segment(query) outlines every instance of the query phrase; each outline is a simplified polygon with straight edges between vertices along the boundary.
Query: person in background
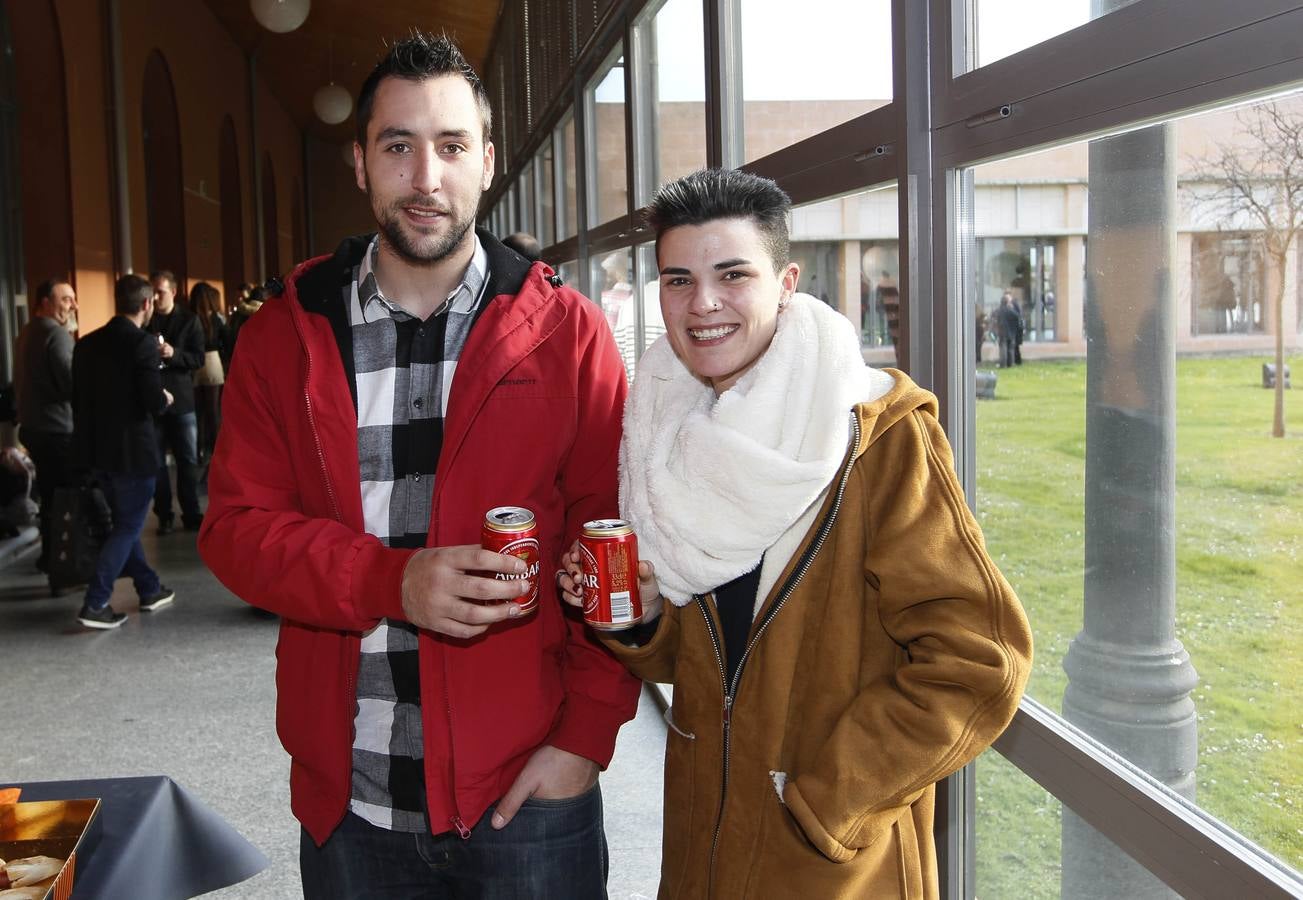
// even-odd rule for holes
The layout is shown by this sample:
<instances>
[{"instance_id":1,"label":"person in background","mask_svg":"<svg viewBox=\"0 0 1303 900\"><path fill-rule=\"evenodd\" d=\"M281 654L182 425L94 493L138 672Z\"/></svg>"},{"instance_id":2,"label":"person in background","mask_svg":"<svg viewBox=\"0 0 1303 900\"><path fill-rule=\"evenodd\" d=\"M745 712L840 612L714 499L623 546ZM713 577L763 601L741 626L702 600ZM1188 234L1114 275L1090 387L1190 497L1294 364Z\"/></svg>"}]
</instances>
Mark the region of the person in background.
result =
<instances>
[{"instance_id":1,"label":"person in background","mask_svg":"<svg viewBox=\"0 0 1303 900\"><path fill-rule=\"evenodd\" d=\"M244 324L260 309L267 298L267 290L260 286L255 287L251 286L247 294L242 297L231 316L229 327L230 355L233 362L235 347ZM228 361L228 372L231 367Z\"/></svg>"},{"instance_id":2,"label":"person in background","mask_svg":"<svg viewBox=\"0 0 1303 900\"><path fill-rule=\"evenodd\" d=\"M621 511L637 532L644 625L602 638L639 678L674 684L667 739L660 898L920 898L939 894L933 828L935 783L972 760L998 736L1015 713L1030 668L1031 636L1021 605L987 553L957 480L935 397L898 371L866 367L852 322L812 296L796 292L800 268L789 257L789 198L774 182L736 169L697 172L662 187L649 206L648 221L655 233L665 334L643 354L627 407L620 453ZM572 548L560 583L569 603L581 604L579 554Z\"/></svg>"},{"instance_id":3,"label":"person in background","mask_svg":"<svg viewBox=\"0 0 1303 900\"><path fill-rule=\"evenodd\" d=\"M154 503L158 534L165 535L174 530L172 486L165 455L170 451L176 464L176 495L181 509L182 523L187 530L197 531L202 521L198 492L198 443L193 374L204 365L204 333L195 314L177 302L177 283L171 271L161 270L150 274L155 293L154 309L146 329L157 338L161 355L163 383L175 399L159 417L157 424L160 464Z\"/></svg>"},{"instance_id":4,"label":"person in background","mask_svg":"<svg viewBox=\"0 0 1303 900\"><path fill-rule=\"evenodd\" d=\"M140 275L126 275L115 284L115 316L106 325L84 337L78 344L73 356L73 405L78 463L90 471L104 493L111 512L111 530L103 544L77 620L85 627L97 629L115 629L125 623L127 616L111 608L110 601L115 580L123 575L132 578L142 612L154 612L172 603L175 596L148 564L140 539L160 468L161 449L156 436L154 421L174 399L164 387L157 339L143 329L153 312L156 289Z\"/></svg>"},{"instance_id":5,"label":"person in background","mask_svg":"<svg viewBox=\"0 0 1303 900\"><path fill-rule=\"evenodd\" d=\"M279 734L291 758L291 804L302 826L300 868L305 896L313 898L448 896L585 900L605 897L606 855L598 773L610 761L618 728L636 712L639 685L558 601L553 573L584 522L614 513L625 375L601 312L541 263L529 264L473 222L495 166L487 91L452 41L418 33L394 43L361 87L357 107L355 181L368 197L379 233L345 240L333 255L297 270L280 296L245 324L225 388L223 433L209 471L209 509L198 542L203 560L233 594L282 617L277 664ZM522 559L480 549L485 513L505 503L530 509L538 526L537 607L527 615L511 600L530 590Z\"/></svg>"},{"instance_id":6,"label":"person in background","mask_svg":"<svg viewBox=\"0 0 1303 900\"><path fill-rule=\"evenodd\" d=\"M1022 324L1021 317L1013 304L1012 294L1006 291L1001 297L1000 304L995 313L995 325L999 345L1000 367L1005 368L1013 367L1017 358L1017 346L1021 338Z\"/></svg>"},{"instance_id":7,"label":"person in background","mask_svg":"<svg viewBox=\"0 0 1303 900\"><path fill-rule=\"evenodd\" d=\"M195 405L196 409L199 459L210 459L220 425L220 410L221 394L231 350L230 330L221 310L221 293L207 282L198 282L190 291L190 306L199 321L204 337L204 359L202 367L195 372Z\"/></svg>"},{"instance_id":8,"label":"person in background","mask_svg":"<svg viewBox=\"0 0 1303 900\"><path fill-rule=\"evenodd\" d=\"M41 549L36 565L43 572L47 567L47 555L51 542L53 496L56 489L71 484L73 463L72 366L74 339L67 326L76 304L75 290L67 278L50 278L37 287L33 315L20 332L16 343L14 373L17 414L20 430L19 436L36 469L36 483L40 512Z\"/></svg>"},{"instance_id":9,"label":"person in background","mask_svg":"<svg viewBox=\"0 0 1303 900\"><path fill-rule=\"evenodd\" d=\"M502 240L503 245L517 252L529 262L540 260L542 249L538 240L531 234L524 232L514 232Z\"/></svg>"}]
</instances>

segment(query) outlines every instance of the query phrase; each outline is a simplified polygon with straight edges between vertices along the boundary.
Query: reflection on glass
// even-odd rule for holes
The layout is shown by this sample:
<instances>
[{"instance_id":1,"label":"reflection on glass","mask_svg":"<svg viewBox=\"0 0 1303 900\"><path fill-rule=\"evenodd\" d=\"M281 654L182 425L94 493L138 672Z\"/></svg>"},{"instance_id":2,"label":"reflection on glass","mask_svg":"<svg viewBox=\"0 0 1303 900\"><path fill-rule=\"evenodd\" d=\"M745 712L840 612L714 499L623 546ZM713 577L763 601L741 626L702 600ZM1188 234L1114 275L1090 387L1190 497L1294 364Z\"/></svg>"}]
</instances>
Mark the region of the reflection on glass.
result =
<instances>
[{"instance_id":1,"label":"reflection on glass","mask_svg":"<svg viewBox=\"0 0 1303 900\"><path fill-rule=\"evenodd\" d=\"M558 182L561 187L562 202L558 209L558 240L564 240L577 234L579 226L578 222L576 133L573 113L569 113L562 121L557 131L558 139L556 148L557 158L556 162Z\"/></svg>"},{"instance_id":2,"label":"reflection on glass","mask_svg":"<svg viewBox=\"0 0 1303 900\"><path fill-rule=\"evenodd\" d=\"M984 66L1082 25L1099 16L1131 4L1136 0L1058 0L1049 4L1034 0L969 0L973 8L977 27L977 45L969 55L976 60L976 67Z\"/></svg>"},{"instance_id":3,"label":"reflection on glass","mask_svg":"<svg viewBox=\"0 0 1303 900\"><path fill-rule=\"evenodd\" d=\"M598 300L613 333L629 378L631 382L637 357L636 338L637 307L633 286L633 255L631 247L596 255L590 261L591 294Z\"/></svg>"},{"instance_id":4,"label":"reflection on glass","mask_svg":"<svg viewBox=\"0 0 1303 900\"><path fill-rule=\"evenodd\" d=\"M1060 896L1061 850L1060 838L1063 809L1060 802L997 752L989 750L975 761L976 786L975 839L976 877L975 896L981 898L1056 898Z\"/></svg>"},{"instance_id":5,"label":"reflection on glass","mask_svg":"<svg viewBox=\"0 0 1303 900\"><path fill-rule=\"evenodd\" d=\"M640 77L650 92L650 138L653 143L646 156L653 167L646 181L652 191L660 185L706 166L705 108L704 95L706 81L704 55L702 6L699 0L667 0L644 13L639 26L644 48Z\"/></svg>"},{"instance_id":6,"label":"reflection on glass","mask_svg":"<svg viewBox=\"0 0 1303 900\"><path fill-rule=\"evenodd\" d=\"M1297 710L1303 707L1303 618L1297 575L1303 545L1303 453L1272 435L1274 392L1262 389L1261 364L1273 358L1276 323L1285 323L1286 365L1299 362L1297 247L1273 258L1270 221L1253 222L1253 208L1287 215L1279 168L1268 162L1286 142L1252 130L1265 108L1303 130L1303 101L1296 95L1263 105L1227 110L978 167L971 172L974 243L964 278L966 309L981 322L984 381L995 375L994 402L977 401L977 509L993 557L1021 595L1033 627L1038 653L1027 693L1292 866L1303 864L1303 739ZM1086 846L1063 858L1064 896L1083 896L1081 884L1103 880L1112 896L1137 896L1136 884L1113 884L1107 853L1077 833L1063 832L1064 847ZM1055 840L1006 837L997 827L978 857L1017 858ZM1252 186L1237 208L1224 191L1236 161L1257 166ZM986 801L1003 807L1014 801L984 787Z\"/></svg>"},{"instance_id":7,"label":"reflection on glass","mask_svg":"<svg viewBox=\"0 0 1303 900\"><path fill-rule=\"evenodd\" d=\"M562 279L565 285L579 291L579 266L578 261L572 261L561 263L555 267L555 270Z\"/></svg>"},{"instance_id":8,"label":"reflection on glass","mask_svg":"<svg viewBox=\"0 0 1303 900\"><path fill-rule=\"evenodd\" d=\"M535 172L537 188L537 237L543 247L551 245L554 241L555 230L554 225L555 212L554 205L552 140L545 141L535 160Z\"/></svg>"},{"instance_id":9,"label":"reflection on glass","mask_svg":"<svg viewBox=\"0 0 1303 900\"><path fill-rule=\"evenodd\" d=\"M592 215L589 228L628 213L628 189L627 185L625 116L626 112L623 50L618 49L599 72L590 89L593 132L591 140L596 164L590 167L594 189L589 204Z\"/></svg>"},{"instance_id":10,"label":"reflection on glass","mask_svg":"<svg viewBox=\"0 0 1303 900\"><path fill-rule=\"evenodd\" d=\"M801 268L798 289L823 301L859 324L866 361L875 366L890 366L896 363L895 343L898 338L900 310L897 196L894 186L831 200L824 200L793 209L791 221L791 257Z\"/></svg>"},{"instance_id":11,"label":"reflection on glass","mask_svg":"<svg viewBox=\"0 0 1303 900\"><path fill-rule=\"evenodd\" d=\"M642 310L642 337L640 354L666 332L659 299L659 278L654 243L642 244L638 249L640 269L640 295L639 300Z\"/></svg>"},{"instance_id":12,"label":"reflection on glass","mask_svg":"<svg viewBox=\"0 0 1303 900\"><path fill-rule=\"evenodd\" d=\"M779 0L740 0L741 18L745 149L744 160L749 162L892 102L892 38L889 0L864 0L855 4L837 0L806 0L794 16L792 4Z\"/></svg>"}]
</instances>

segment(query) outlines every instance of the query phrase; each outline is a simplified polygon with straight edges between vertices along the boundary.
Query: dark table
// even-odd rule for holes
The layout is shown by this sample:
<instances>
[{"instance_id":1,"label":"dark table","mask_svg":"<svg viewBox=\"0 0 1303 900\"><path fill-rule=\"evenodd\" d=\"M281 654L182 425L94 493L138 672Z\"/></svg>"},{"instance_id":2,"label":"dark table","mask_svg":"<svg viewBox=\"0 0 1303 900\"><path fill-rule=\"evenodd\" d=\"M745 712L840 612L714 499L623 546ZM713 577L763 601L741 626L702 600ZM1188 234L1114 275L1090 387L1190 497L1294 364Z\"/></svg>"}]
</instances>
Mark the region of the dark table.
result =
<instances>
[{"instance_id":1,"label":"dark table","mask_svg":"<svg viewBox=\"0 0 1303 900\"><path fill-rule=\"evenodd\" d=\"M267 858L197 797L165 776L23 783L20 801L29 801L101 798L99 818L102 830L99 842L85 862L79 857L73 900L181 900L241 882L268 867Z\"/></svg>"}]
</instances>

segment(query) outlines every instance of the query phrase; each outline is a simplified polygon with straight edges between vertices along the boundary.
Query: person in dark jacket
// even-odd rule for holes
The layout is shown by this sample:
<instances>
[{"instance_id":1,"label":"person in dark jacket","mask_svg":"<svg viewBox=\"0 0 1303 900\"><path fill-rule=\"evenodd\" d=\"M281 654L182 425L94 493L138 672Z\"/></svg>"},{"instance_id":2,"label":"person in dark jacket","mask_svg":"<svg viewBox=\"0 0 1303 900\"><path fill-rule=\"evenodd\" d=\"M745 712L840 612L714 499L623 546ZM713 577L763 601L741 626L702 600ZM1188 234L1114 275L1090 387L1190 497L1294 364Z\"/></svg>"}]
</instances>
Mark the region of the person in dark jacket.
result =
<instances>
[{"instance_id":1,"label":"person in dark jacket","mask_svg":"<svg viewBox=\"0 0 1303 900\"><path fill-rule=\"evenodd\" d=\"M50 520L54 490L70 483L72 458L73 422L71 405L73 337L66 327L76 303L75 290L67 279L53 277L37 287L34 316L23 328L17 340L14 375L20 438L36 468L36 486L40 505L41 549L36 566L44 572L50 543Z\"/></svg>"},{"instance_id":2,"label":"person in dark jacket","mask_svg":"<svg viewBox=\"0 0 1303 900\"><path fill-rule=\"evenodd\" d=\"M161 270L151 274L154 296L154 310L146 329L158 339L164 385L175 400L157 420L160 466L154 501L154 511L158 521L158 534L167 534L173 530L173 498L171 482L166 466L166 453L170 450L176 463L176 490L185 529L197 531L202 521L198 495L198 448L197 421L192 374L202 367L204 359L204 334L197 316L177 302L175 277L170 271Z\"/></svg>"},{"instance_id":3,"label":"person in dark jacket","mask_svg":"<svg viewBox=\"0 0 1303 900\"><path fill-rule=\"evenodd\" d=\"M115 318L80 341L73 355L73 404L77 461L90 470L104 492L112 515L112 528L103 545L77 621L89 628L112 629L124 624L126 616L109 606L115 580L121 576L132 577L142 612L152 612L173 602L174 593L163 585L146 560L140 539L160 464L160 452L152 420L173 402L173 397L163 386L157 340L142 328L153 311L154 292L149 282L137 275L123 276L115 285Z\"/></svg>"},{"instance_id":4,"label":"person in dark jacket","mask_svg":"<svg viewBox=\"0 0 1303 900\"><path fill-rule=\"evenodd\" d=\"M995 315L996 327L1000 350L1000 366L1006 368L1013 366L1018 360L1018 348L1022 335L1022 319L1014 304L1012 295L1006 292L1002 297Z\"/></svg>"},{"instance_id":5,"label":"person in dark jacket","mask_svg":"<svg viewBox=\"0 0 1303 900\"><path fill-rule=\"evenodd\" d=\"M198 431L198 444L201 458L210 459L216 440L221 418L220 413L221 394L232 348L230 328L221 310L221 293L208 282L199 282L190 291L190 306L200 323L204 336L204 364L195 375L194 384Z\"/></svg>"}]
</instances>

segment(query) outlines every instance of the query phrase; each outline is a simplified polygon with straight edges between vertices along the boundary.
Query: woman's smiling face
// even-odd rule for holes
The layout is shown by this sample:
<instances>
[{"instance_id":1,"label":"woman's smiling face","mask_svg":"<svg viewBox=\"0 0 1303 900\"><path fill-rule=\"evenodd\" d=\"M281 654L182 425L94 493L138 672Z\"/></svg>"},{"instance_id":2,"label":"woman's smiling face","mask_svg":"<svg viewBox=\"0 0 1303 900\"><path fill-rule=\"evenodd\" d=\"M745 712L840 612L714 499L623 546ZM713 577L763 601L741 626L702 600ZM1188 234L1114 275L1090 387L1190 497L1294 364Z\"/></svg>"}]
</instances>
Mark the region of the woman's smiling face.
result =
<instances>
[{"instance_id":1,"label":"woman's smiling face","mask_svg":"<svg viewBox=\"0 0 1303 900\"><path fill-rule=\"evenodd\" d=\"M718 396L729 389L763 356L774 336L780 311L796 288L800 268L791 262L777 273L763 236L752 220L728 217L696 225L675 226L661 234L657 246L661 308L669 340L678 357L693 374L709 382Z\"/></svg>"}]
</instances>

